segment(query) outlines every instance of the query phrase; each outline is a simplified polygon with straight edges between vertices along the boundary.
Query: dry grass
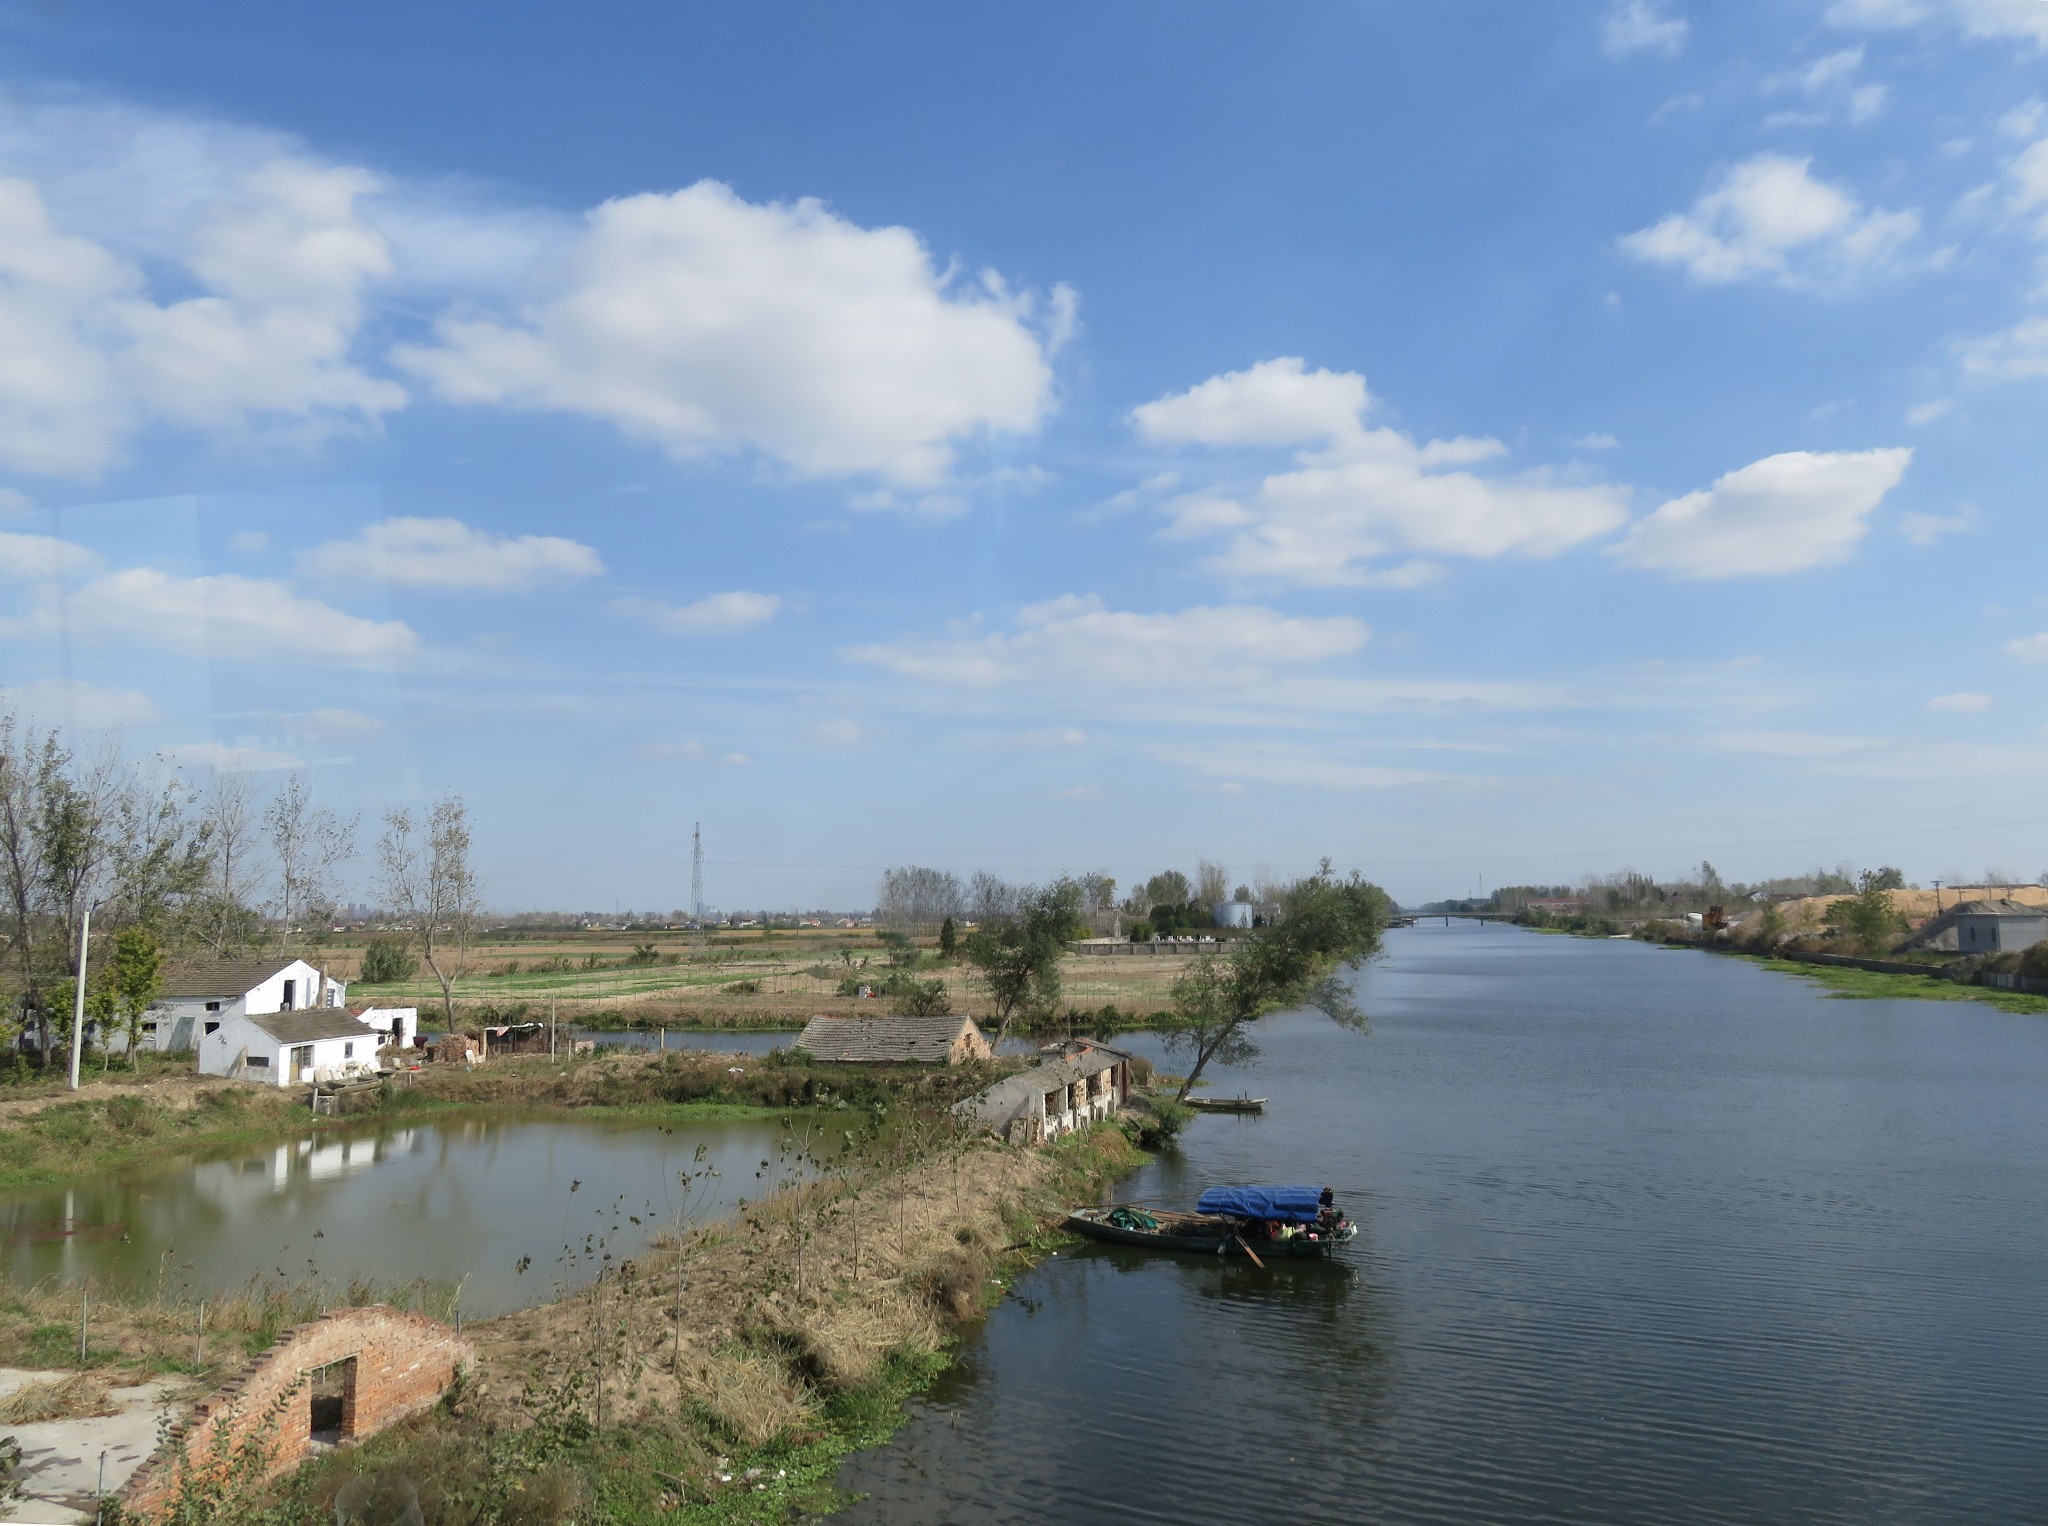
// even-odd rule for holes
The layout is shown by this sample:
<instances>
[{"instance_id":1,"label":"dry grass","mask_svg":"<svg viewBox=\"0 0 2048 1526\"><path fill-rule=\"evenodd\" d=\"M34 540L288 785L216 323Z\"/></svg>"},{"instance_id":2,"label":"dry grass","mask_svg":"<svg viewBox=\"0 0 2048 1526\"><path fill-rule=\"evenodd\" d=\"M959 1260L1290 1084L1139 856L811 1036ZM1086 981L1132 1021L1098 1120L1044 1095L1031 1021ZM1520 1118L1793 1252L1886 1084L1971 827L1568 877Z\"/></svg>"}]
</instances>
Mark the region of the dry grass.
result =
<instances>
[{"instance_id":1,"label":"dry grass","mask_svg":"<svg viewBox=\"0 0 2048 1526\"><path fill-rule=\"evenodd\" d=\"M701 1407L728 1439L741 1446L758 1448L795 1427L807 1417L811 1407L803 1388L789 1378L781 1367L762 1354L737 1351L710 1357L685 1374L682 1386L686 1396Z\"/></svg>"},{"instance_id":2,"label":"dry grass","mask_svg":"<svg viewBox=\"0 0 2048 1526\"><path fill-rule=\"evenodd\" d=\"M107 1381L95 1373L83 1372L61 1378L30 1381L0 1402L0 1425L27 1425L47 1422L112 1416L122 1413L122 1407L112 1400Z\"/></svg>"}]
</instances>

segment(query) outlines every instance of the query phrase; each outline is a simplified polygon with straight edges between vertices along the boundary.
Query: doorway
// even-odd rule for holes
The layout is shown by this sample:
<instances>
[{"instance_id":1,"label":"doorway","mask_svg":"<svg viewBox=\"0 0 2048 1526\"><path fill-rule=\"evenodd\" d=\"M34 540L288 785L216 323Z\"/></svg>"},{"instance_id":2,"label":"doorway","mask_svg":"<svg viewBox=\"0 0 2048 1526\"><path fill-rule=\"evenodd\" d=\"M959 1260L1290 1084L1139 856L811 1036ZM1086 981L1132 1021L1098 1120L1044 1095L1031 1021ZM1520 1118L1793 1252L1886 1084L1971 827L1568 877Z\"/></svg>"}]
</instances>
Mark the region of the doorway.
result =
<instances>
[{"instance_id":1,"label":"doorway","mask_svg":"<svg viewBox=\"0 0 2048 1526\"><path fill-rule=\"evenodd\" d=\"M357 1358L351 1357L313 1369L309 1374L310 1390L310 1440L333 1445L353 1433Z\"/></svg>"}]
</instances>

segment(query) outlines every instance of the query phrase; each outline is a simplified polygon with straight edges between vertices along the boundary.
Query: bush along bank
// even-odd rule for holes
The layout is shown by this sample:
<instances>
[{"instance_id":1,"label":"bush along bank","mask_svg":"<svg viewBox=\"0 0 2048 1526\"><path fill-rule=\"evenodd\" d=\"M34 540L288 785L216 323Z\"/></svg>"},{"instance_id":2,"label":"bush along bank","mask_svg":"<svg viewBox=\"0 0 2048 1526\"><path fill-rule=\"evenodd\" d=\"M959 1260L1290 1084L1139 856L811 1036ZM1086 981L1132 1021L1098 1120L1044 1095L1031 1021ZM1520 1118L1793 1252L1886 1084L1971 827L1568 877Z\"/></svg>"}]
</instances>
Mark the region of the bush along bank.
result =
<instances>
[{"instance_id":1,"label":"bush along bank","mask_svg":"<svg viewBox=\"0 0 2048 1526\"><path fill-rule=\"evenodd\" d=\"M1012 1274L1057 1241L1056 1216L1143 1161L1125 1131L1109 1123L1036 1151L960 1135L929 1113L879 1134L793 1122L783 1166L806 1162L815 1175L764 1196L732 1219L686 1232L638 1260L614 1263L598 1241L588 1247L599 1274L583 1291L557 1302L466 1327L478 1364L436 1413L308 1465L278 1485L207 1501L212 1520L265 1526L333 1519L333 1498L355 1480L384 1474L417 1495L426 1526L457 1522L508 1526L781 1521L838 1504L832 1481L843 1455L884 1441L901 1421L903 1401L943 1370L960 1326L989 1308Z\"/></svg>"}]
</instances>

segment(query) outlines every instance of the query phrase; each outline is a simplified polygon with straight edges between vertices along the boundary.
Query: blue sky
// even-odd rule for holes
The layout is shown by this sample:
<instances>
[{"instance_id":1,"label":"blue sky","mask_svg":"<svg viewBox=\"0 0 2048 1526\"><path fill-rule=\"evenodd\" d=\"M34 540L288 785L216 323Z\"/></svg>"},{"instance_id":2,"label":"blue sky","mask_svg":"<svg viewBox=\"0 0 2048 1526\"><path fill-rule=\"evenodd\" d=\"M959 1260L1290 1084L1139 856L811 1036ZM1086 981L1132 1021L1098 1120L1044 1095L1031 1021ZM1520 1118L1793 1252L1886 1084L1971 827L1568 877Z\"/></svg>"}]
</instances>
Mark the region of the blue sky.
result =
<instances>
[{"instance_id":1,"label":"blue sky","mask_svg":"<svg viewBox=\"0 0 2048 1526\"><path fill-rule=\"evenodd\" d=\"M189 769L307 770L322 799L364 816L453 789L471 802L490 899L502 907L684 904L690 823L705 821L711 899L726 906L865 905L884 866L911 860L1022 878L1101 868L1126 880L1208 855L1244 879L1335 858L1413 899L1711 857L1730 878L1885 860L1924 880L2048 863L2048 596L2048 2L2034 0L1823 0L1706 6L1623 4L658 8L229 6L9 6L0 21L0 677L18 710Z\"/></svg>"}]
</instances>

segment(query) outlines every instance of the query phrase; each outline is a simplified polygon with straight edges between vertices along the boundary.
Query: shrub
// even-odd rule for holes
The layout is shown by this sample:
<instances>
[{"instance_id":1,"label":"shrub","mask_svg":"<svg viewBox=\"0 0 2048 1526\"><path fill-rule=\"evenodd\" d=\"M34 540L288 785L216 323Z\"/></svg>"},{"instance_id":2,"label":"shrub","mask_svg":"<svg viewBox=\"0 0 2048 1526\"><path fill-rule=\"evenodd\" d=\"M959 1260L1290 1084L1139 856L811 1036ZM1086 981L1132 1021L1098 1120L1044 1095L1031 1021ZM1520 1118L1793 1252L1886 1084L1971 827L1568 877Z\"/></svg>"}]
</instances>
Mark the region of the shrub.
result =
<instances>
[{"instance_id":1,"label":"shrub","mask_svg":"<svg viewBox=\"0 0 2048 1526\"><path fill-rule=\"evenodd\" d=\"M410 951L409 941L403 937L381 936L371 938L366 946L359 978L365 984L393 983L407 980L417 972L419 961Z\"/></svg>"}]
</instances>

